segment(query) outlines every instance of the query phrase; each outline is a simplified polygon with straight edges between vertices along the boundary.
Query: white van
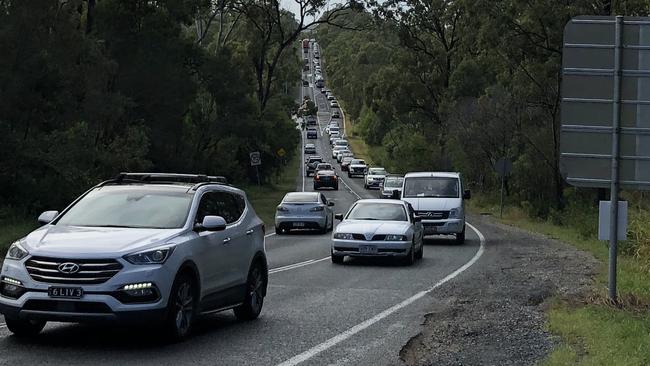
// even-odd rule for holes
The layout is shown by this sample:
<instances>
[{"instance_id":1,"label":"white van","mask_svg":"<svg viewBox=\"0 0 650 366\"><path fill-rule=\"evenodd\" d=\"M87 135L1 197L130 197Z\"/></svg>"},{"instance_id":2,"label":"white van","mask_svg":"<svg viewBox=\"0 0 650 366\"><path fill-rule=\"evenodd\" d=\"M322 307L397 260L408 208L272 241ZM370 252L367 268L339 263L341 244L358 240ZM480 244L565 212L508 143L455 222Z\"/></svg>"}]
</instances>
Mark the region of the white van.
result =
<instances>
[{"instance_id":1,"label":"white van","mask_svg":"<svg viewBox=\"0 0 650 366\"><path fill-rule=\"evenodd\" d=\"M457 244L462 244L465 240L465 223L464 200L471 197L470 191L465 189L459 172L417 172L406 174L404 178L403 187L401 194L401 199L411 204L417 215L421 217L425 235L455 235Z\"/></svg>"}]
</instances>

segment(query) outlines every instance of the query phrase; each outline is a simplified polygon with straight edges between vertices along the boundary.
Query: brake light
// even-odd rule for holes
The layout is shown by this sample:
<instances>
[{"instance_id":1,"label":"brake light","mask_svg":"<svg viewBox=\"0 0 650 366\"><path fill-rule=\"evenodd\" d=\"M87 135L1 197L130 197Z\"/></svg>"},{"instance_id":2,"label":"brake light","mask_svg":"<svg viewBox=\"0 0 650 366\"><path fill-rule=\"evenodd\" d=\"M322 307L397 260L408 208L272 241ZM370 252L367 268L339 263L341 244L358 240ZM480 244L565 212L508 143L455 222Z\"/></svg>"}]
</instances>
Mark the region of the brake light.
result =
<instances>
[{"instance_id":1,"label":"brake light","mask_svg":"<svg viewBox=\"0 0 650 366\"><path fill-rule=\"evenodd\" d=\"M289 209L280 205L280 206L277 207L277 211L285 212L289 211Z\"/></svg>"},{"instance_id":2,"label":"brake light","mask_svg":"<svg viewBox=\"0 0 650 366\"><path fill-rule=\"evenodd\" d=\"M322 211L324 210L324 206L316 206L318 207L314 207L310 209L311 212L315 212Z\"/></svg>"},{"instance_id":3,"label":"brake light","mask_svg":"<svg viewBox=\"0 0 650 366\"><path fill-rule=\"evenodd\" d=\"M320 180L320 178L317 174L315 177L314 175L314 180Z\"/></svg>"},{"instance_id":4,"label":"brake light","mask_svg":"<svg viewBox=\"0 0 650 366\"><path fill-rule=\"evenodd\" d=\"M337 180L337 176L335 176L331 177L335 180Z\"/></svg>"}]
</instances>

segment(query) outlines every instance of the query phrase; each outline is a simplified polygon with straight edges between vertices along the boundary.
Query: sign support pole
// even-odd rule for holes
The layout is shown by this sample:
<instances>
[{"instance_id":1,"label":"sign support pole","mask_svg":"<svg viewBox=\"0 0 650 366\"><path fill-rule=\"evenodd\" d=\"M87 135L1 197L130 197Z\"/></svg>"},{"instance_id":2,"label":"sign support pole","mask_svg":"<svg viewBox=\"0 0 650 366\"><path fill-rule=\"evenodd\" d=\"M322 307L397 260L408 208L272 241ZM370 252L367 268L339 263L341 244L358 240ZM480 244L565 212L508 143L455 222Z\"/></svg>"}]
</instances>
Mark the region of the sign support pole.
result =
<instances>
[{"instance_id":1,"label":"sign support pole","mask_svg":"<svg viewBox=\"0 0 650 366\"><path fill-rule=\"evenodd\" d=\"M617 303L617 255L618 233L618 211L619 187L620 127L621 88L622 60L623 16L616 16L615 32L614 69L613 117L612 132L611 176L610 195L610 222L608 283L608 294L609 298L613 303Z\"/></svg>"},{"instance_id":2,"label":"sign support pole","mask_svg":"<svg viewBox=\"0 0 650 366\"><path fill-rule=\"evenodd\" d=\"M500 201L500 218L503 218L504 198L504 188L505 174L501 174L501 182Z\"/></svg>"},{"instance_id":3,"label":"sign support pole","mask_svg":"<svg viewBox=\"0 0 650 366\"><path fill-rule=\"evenodd\" d=\"M258 186L261 186L261 182L259 170L259 166L257 165L254 167L256 168L256 172L257 178Z\"/></svg>"}]
</instances>

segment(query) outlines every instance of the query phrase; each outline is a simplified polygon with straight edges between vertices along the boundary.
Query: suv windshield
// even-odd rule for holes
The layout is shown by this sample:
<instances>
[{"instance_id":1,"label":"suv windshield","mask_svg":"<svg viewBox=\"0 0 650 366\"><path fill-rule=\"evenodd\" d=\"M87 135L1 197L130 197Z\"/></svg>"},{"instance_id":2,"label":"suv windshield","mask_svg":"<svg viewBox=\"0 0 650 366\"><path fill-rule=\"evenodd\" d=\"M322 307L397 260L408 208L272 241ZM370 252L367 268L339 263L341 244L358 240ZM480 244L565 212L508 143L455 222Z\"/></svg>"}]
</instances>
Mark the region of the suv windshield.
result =
<instances>
[{"instance_id":1,"label":"suv windshield","mask_svg":"<svg viewBox=\"0 0 650 366\"><path fill-rule=\"evenodd\" d=\"M357 203L352 209L346 219L355 220L373 220L396 221L407 221L407 217L403 205L391 203Z\"/></svg>"},{"instance_id":2,"label":"suv windshield","mask_svg":"<svg viewBox=\"0 0 650 366\"><path fill-rule=\"evenodd\" d=\"M407 178L404 185L404 197L408 198L417 197L428 197L451 198L459 198L459 182L458 178L432 177Z\"/></svg>"},{"instance_id":3,"label":"suv windshield","mask_svg":"<svg viewBox=\"0 0 650 366\"><path fill-rule=\"evenodd\" d=\"M104 227L152 228L163 229L181 228L185 224L192 201L193 195L185 190L175 189L156 189L128 186L112 187L108 186L97 189L87 194L57 221L56 225Z\"/></svg>"}]
</instances>

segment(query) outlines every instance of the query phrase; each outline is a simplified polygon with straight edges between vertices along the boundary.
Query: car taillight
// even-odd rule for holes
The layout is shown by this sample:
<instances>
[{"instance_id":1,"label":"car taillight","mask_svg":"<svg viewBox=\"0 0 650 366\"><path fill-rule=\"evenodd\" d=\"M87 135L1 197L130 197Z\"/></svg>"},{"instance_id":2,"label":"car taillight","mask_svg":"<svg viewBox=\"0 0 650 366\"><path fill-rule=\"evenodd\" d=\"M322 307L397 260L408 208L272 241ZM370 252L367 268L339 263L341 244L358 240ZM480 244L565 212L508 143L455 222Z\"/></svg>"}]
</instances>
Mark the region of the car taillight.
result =
<instances>
[{"instance_id":1,"label":"car taillight","mask_svg":"<svg viewBox=\"0 0 650 366\"><path fill-rule=\"evenodd\" d=\"M314 207L310 209L311 212L315 212L322 211L324 210L324 206L316 206L318 207Z\"/></svg>"},{"instance_id":2,"label":"car taillight","mask_svg":"<svg viewBox=\"0 0 650 366\"><path fill-rule=\"evenodd\" d=\"M289 211L289 209L280 205L280 206L277 207L277 211L285 212Z\"/></svg>"},{"instance_id":3,"label":"car taillight","mask_svg":"<svg viewBox=\"0 0 650 366\"><path fill-rule=\"evenodd\" d=\"M333 176L332 179L336 180L337 178L337 176Z\"/></svg>"},{"instance_id":4,"label":"car taillight","mask_svg":"<svg viewBox=\"0 0 650 366\"><path fill-rule=\"evenodd\" d=\"M314 175L314 180L320 180L320 178L317 174L315 177Z\"/></svg>"}]
</instances>

